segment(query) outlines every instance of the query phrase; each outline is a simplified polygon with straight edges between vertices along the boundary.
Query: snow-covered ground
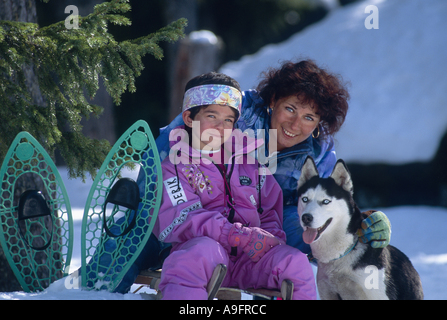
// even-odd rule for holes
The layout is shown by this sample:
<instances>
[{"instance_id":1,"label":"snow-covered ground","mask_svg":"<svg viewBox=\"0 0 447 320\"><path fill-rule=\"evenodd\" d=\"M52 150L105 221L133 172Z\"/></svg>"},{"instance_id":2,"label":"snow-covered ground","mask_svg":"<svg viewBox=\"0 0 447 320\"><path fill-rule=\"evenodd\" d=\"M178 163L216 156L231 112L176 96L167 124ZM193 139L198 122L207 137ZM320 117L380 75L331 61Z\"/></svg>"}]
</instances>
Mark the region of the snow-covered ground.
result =
<instances>
[{"instance_id":1,"label":"snow-covered ground","mask_svg":"<svg viewBox=\"0 0 447 320\"><path fill-rule=\"evenodd\" d=\"M227 64L220 70L238 79L243 89L255 87L259 73L270 66L278 66L278 61L302 57L312 58L329 69L340 74L351 83L350 91L351 95L350 108L344 127L336 136L338 156L348 161L401 163L413 161L427 161L434 155L441 136L447 129L447 19L447 0L369 0L334 10L322 21L306 29L280 44L267 46L254 55L243 57L240 61ZM391 243L407 254L420 274L426 299L447 299L447 244L444 227L447 223L447 209L432 207L398 207L394 208L378 208L386 213L392 224L392 238ZM44 293L30 294L21 292L0 293L0 299L141 299L139 294L122 295L103 292L89 292L76 289L67 289L63 279L53 283ZM84 206L92 181L67 180L66 169L60 168L72 205L75 230L72 271L80 267L80 229ZM366 30L364 23L369 14L364 12L367 5L375 5L379 10L379 29Z\"/></svg>"}]
</instances>

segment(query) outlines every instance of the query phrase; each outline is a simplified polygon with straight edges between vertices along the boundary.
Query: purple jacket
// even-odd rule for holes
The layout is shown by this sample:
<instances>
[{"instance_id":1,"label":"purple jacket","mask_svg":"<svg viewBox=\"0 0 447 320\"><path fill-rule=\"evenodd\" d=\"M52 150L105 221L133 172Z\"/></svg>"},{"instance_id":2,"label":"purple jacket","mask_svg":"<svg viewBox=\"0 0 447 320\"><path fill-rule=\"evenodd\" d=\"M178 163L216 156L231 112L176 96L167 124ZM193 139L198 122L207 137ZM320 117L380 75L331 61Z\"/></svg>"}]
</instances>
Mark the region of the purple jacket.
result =
<instances>
[{"instance_id":1,"label":"purple jacket","mask_svg":"<svg viewBox=\"0 0 447 320\"><path fill-rule=\"evenodd\" d=\"M185 142L171 143L177 158L166 157L162 163L163 177L163 195L161 207L153 231L160 241L173 244L174 249L178 244L199 236L206 236L219 242L230 254L231 250L227 240L233 222L238 222L250 227L259 227L271 233L285 242L285 234L282 228L283 197L281 188L274 178L267 169L259 165L249 154L255 150L262 142L252 139L242 147L237 141L243 141L236 138L235 151L229 158L227 165L220 166L203 158L199 152L193 149ZM235 130L233 134L240 138L241 130Z\"/></svg>"}]
</instances>

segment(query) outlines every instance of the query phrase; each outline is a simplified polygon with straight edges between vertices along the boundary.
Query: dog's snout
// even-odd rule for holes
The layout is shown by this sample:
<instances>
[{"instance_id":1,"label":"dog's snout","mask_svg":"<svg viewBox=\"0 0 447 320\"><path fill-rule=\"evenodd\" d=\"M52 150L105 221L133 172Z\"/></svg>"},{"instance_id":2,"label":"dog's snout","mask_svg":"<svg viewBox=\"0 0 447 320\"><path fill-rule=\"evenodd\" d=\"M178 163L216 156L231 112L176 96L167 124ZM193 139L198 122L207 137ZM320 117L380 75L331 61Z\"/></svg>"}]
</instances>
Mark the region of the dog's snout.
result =
<instances>
[{"instance_id":1,"label":"dog's snout","mask_svg":"<svg viewBox=\"0 0 447 320\"><path fill-rule=\"evenodd\" d=\"M309 225L313 220L313 216L311 214L305 213L307 214L303 214L301 218L303 223L306 225Z\"/></svg>"}]
</instances>

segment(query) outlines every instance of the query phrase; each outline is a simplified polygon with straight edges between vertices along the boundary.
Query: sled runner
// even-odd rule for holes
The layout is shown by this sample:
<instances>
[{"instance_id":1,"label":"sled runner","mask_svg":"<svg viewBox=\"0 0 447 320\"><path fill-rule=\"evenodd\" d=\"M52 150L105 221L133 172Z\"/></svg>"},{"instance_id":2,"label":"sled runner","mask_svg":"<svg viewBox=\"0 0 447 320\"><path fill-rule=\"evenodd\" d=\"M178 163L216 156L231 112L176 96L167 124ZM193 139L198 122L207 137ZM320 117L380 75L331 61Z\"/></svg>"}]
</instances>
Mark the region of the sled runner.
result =
<instances>
[{"instance_id":1,"label":"sled runner","mask_svg":"<svg viewBox=\"0 0 447 320\"><path fill-rule=\"evenodd\" d=\"M81 268L82 286L90 289L114 291L141 251L149 238L157 217L162 195L161 190L162 176L159 155L152 134L148 125L145 121L140 120L135 123L119 138L107 156L93 183L86 202L82 226L81 244L82 264ZM138 185L131 178L121 177L121 169L127 165L139 166L140 170L144 170L146 178L143 192L140 193Z\"/></svg>"},{"instance_id":2,"label":"sled runner","mask_svg":"<svg viewBox=\"0 0 447 320\"><path fill-rule=\"evenodd\" d=\"M281 291L265 289L251 289L243 290L235 288L220 287L225 277L228 268L223 264L218 264L214 270L211 279L208 284L207 288L208 296L208 300L212 300L216 298L219 300L240 300L243 292L250 295L269 299L274 298L280 298L284 300L291 300L293 292L293 283L289 280L284 280L281 286ZM139 284L141 285L134 293L138 292L143 286L148 286L152 289L158 291L157 298L161 298L160 293L158 290L158 286L160 282L161 275L161 271L144 270L140 273L135 282L135 284Z\"/></svg>"},{"instance_id":3,"label":"sled runner","mask_svg":"<svg viewBox=\"0 0 447 320\"><path fill-rule=\"evenodd\" d=\"M21 132L15 138L7 153L0 170L1 188L0 221L0 242L7 260L24 291L29 292L42 291L53 282L68 274L68 269L71 260L73 241L73 227L70 203L64 184L52 159L36 139L27 132ZM26 188L28 180L33 180L39 190Z\"/></svg>"}]
</instances>

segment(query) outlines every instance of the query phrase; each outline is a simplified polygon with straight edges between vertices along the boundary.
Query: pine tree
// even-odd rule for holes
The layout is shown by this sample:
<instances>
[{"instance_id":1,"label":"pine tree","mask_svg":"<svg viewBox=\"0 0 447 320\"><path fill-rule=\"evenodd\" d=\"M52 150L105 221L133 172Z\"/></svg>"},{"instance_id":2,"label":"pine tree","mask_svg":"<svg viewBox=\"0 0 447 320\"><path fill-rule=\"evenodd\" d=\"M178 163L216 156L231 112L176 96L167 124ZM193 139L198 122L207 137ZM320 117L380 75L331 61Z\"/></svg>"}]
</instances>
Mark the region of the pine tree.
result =
<instances>
[{"instance_id":1,"label":"pine tree","mask_svg":"<svg viewBox=\"0 0 447 320\"><path fill-rule=\"evenodd\" d=\"M71 16L70 26L74 26L78 23L79 28L67 28L64 20L46 27L39 28L38 24L12 21L0 21L0 120L0 161L3 161L9 146L19 131L29 131L52 155L57 147L66 162L71 177L81 177L85 179L87 171L93 178L111 147L108 141L91 139L82 135L80 121L82 117L98 116L103 112L101 108L88 102L98 90L98 79L102 78L106 89L118 106L121 101L120 96L126 91L136 92L135 78L139 76L144 68L141 58L149 53L159 60L164 56L158 44L162 41L173 42L184 36L185 19L180 19L153 33L140 38L118 42L108 31L109 24L126 26L132 24L125 14L131 10L128 0L112 0L95 6L93 13L85 17ZM31 66L37 76L38 85L44 101L36 101L28 89L23 66Z\"/></svg>"}]
</instances>

